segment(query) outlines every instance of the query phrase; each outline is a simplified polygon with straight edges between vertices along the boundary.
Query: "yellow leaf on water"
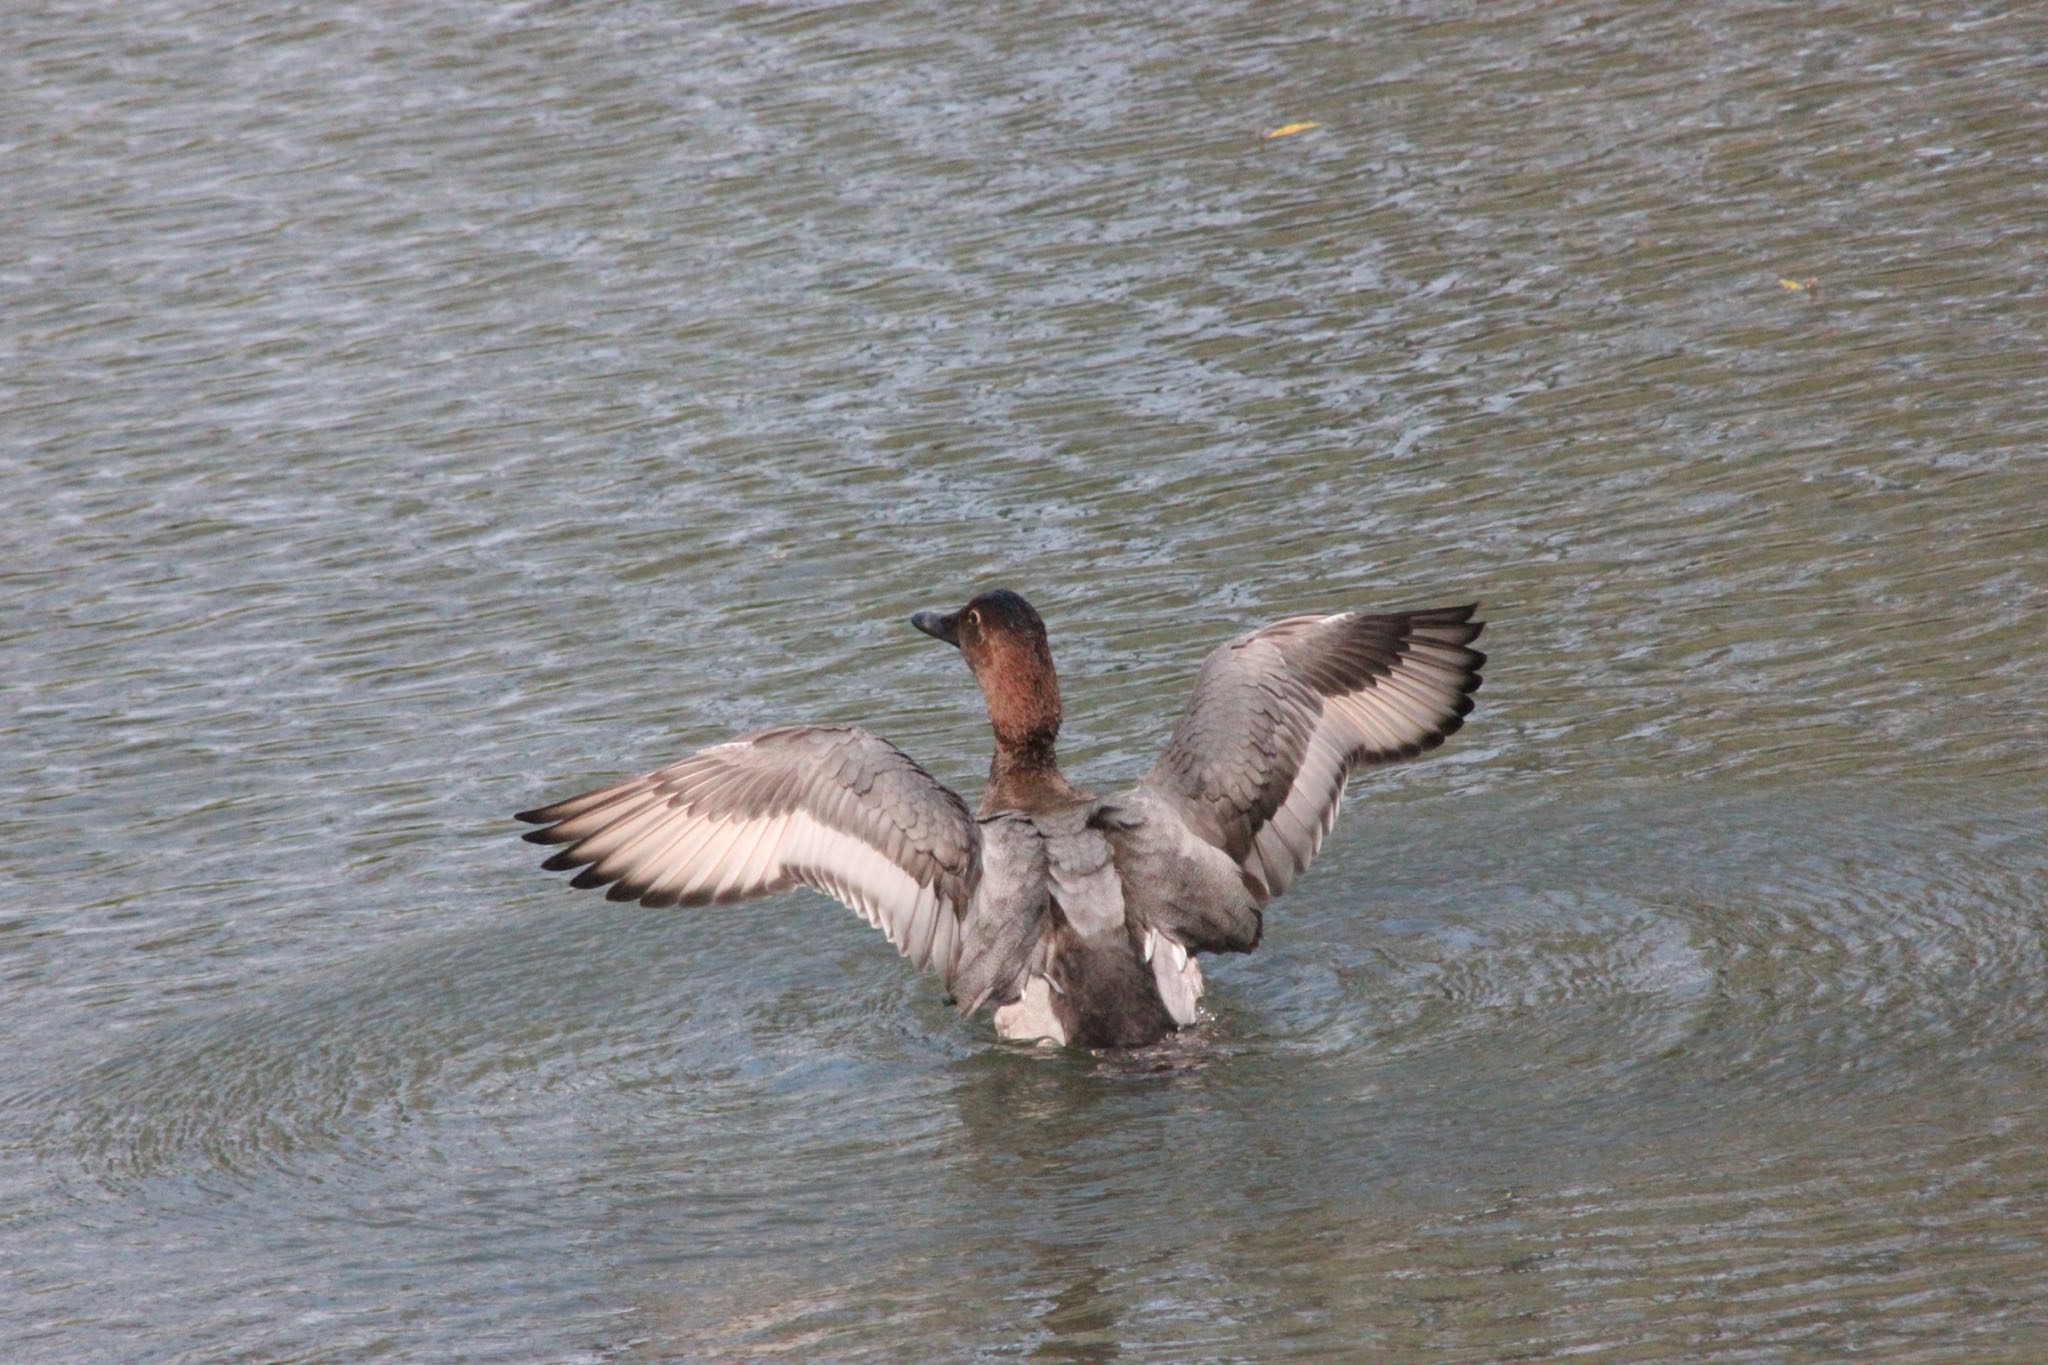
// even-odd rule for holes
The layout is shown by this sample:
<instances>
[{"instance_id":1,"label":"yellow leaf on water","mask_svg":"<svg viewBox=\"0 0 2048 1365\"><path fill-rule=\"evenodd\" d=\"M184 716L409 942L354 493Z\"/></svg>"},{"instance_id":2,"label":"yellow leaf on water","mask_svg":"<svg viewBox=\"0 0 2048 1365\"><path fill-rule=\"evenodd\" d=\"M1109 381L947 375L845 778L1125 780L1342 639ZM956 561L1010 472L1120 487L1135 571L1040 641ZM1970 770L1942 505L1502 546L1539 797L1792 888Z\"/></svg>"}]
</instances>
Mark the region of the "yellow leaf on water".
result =
<instances>
[{"instance_id":1,"label":"yellow leaf on water","mask_svg":"<svg viewBox=\"0 0 2048 1365\"><path fill-rule=\"evenodd\" d=\"M1818 279L1812 276L1804 280L1797 280L1781 276L1778 281L1779 286L1787 291L1800 292L1811 291L1818 287Z\"/></svg>"},{"instance_id":2,"label":"yellow leaf on water","mask_svg":"<svg viewBox=\"0 0 2048 1365\"><path fill-rule=\"evenodd\" d=\"M1268 140L1292 135L1319 128L1320 123L1312 121L1301 121L1286 124L1262 133L1261 137Z\"/></svg>"}]
</instances>

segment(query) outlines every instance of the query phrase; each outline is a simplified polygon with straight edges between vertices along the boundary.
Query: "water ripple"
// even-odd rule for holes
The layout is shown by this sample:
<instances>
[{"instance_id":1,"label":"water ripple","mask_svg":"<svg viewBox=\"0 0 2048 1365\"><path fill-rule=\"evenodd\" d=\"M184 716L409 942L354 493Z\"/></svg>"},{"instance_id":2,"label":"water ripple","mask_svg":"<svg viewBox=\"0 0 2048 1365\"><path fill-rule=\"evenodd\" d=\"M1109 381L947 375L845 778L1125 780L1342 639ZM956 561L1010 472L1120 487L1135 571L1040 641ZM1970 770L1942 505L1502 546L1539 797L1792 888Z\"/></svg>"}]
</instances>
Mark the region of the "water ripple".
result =
<instances>
[{"instance_id":1,"label":"water ripple","mask_svg":"<svg viewBox=\"0 0 2048 1365\"><path fill-rule=\"evenodd\" d=\"M9 255L0 265L0 793L0 1254L12 1355L632 1357L987 1355L1514 1357L1580 1351L1703 1358L2041 1355L2042 905L2044 402L2042 19L2012 5L1860 10L1513 1L1487 7L1061 6L969 18L918 0L829 8L505 5L408 14L150 1L13 14L0 47ZM1217 964L1206 1029L1144 1058L1067 1058L993 1046L850 919L793 898L697 918L589 906L532 871L503 813L775 720L869 723L964 789L979 783L987 731L966 678L902 620L992 581L1025 589L1053 623L1076 775L1108 787L1150 762L1206 648L1286 611L1483 598L1493 659L1475 722L1430 762L1380 774L1251 959Z\"/></svg>"}]
</instances>

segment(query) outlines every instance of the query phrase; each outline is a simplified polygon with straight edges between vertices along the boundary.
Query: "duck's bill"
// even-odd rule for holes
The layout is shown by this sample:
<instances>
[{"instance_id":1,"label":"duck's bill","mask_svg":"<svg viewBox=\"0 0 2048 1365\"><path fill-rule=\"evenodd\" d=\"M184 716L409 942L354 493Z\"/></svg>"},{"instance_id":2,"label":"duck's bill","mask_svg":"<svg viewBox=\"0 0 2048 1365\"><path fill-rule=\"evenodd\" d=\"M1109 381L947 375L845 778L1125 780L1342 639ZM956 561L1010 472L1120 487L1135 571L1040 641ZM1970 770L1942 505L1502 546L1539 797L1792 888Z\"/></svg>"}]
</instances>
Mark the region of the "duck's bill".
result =
<instances>
[{"instance_id":1,"label":"duck's bill","mask_svg":"<svg viewBox=\"0 0 2048 1365\"><path fill-rule=\"evenodd\" d=\"M910 619L911 624L921 632L947 643L958 647L957 628L959 612L943 613L927 610L916 612Z\"/></svg>"}]
</instances>

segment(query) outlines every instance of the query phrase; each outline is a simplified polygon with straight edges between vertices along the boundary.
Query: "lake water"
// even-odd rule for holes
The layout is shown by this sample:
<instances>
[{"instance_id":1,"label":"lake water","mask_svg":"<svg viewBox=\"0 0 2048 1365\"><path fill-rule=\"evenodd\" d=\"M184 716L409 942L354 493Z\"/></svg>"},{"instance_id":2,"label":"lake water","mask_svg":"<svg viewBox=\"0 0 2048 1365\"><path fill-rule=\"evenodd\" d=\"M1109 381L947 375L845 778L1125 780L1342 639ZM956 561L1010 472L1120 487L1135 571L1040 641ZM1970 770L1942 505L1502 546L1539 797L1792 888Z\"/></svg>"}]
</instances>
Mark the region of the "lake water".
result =
<instances>
[{"instance_id":1,"label":"lake water","mask_svg":"<svg viewBox=\"0 0 2048 1365\"><path fill-rule=\"evenodd\" d=\"M2048 685L2048 9L2002 5L1273 4L1120 6L265 5L145 0L0 17L0 848L0 1354L9 1359L1368 1359L2025 1360L2048 1356ZM1150 762L1207 648L1292 611L1484 600L1492 664L1472 723L1430 761L1366 776L1314 870L1273 910L1258 954L1210 962L1212 1022L1147 1058L1032 1053L960 1020L853 915L806 894L695 914L609 905L541 872L507 813L773 721L863 722L973 796L988 734L960 660L905 621L1001 582L1042 608L1068 693L1068 771L1109 788Z\"/></svg>"}]
</instances>

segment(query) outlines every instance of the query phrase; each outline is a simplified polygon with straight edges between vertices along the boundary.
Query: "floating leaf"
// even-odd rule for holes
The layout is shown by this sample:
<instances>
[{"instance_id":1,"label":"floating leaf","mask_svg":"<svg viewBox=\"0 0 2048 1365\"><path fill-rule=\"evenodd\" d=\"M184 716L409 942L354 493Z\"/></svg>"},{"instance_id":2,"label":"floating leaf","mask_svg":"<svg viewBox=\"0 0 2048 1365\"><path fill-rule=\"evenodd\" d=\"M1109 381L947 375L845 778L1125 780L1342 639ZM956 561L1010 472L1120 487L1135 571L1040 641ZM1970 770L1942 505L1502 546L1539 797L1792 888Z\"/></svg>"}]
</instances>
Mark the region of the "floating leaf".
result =
<instances>
[{"instance_id":1,"label":"floating leaf","mask_svg":"<svg viewBox=\"0 0 2048 1365\"><path fill-rule=\"evenodd\" d=\"M1319 128L1321 123L1311 121L1300 121L1286 124L1264 132L1261 136L1267 140L1284 137Z\"/></svg>"},{"instance_id":2,"label":"floating leaf","mask_svg":"<svg viewBox=\"0 0 2048 1365\"><path fill-rule=\"evenodd\" d=\"M1818 286L1818 279L1814 277L1809 277L1803 280L1781 277L1778 281L1779 286L1787 291L1798 292L1804 292L1816 290Z\"/></svg>"}]
</instances>

